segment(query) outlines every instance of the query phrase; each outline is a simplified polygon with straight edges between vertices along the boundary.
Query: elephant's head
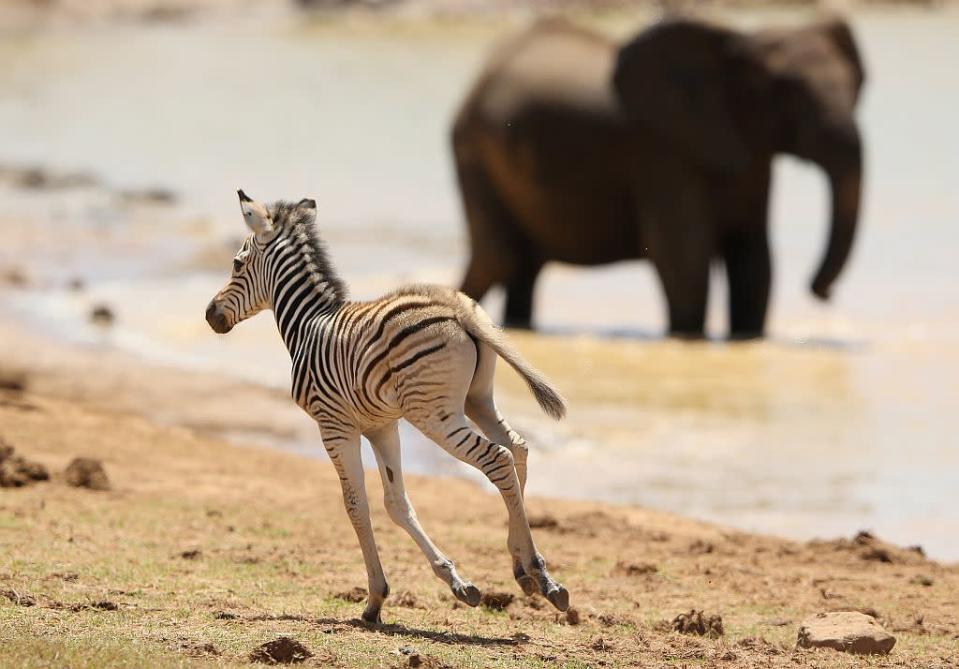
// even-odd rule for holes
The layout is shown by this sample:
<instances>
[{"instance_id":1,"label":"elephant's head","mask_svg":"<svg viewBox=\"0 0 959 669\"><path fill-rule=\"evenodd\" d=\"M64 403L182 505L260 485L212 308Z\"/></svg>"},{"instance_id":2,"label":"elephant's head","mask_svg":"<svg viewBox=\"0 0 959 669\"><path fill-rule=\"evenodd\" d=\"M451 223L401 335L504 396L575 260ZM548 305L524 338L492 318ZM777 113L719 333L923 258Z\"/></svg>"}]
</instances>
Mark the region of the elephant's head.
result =
<instances>
[{"instance_id":1,"label":"elephant's head","mask_svg":"<svg viewBox=\"0 0 959 669\"><path fill-rule=\"evenodd\" d=\"M832 192L832 222L827 250L812 283L813 293L825 299L848 258L855 234L859 212L862 159L860 136L854 113L865 74L851 30L845 22L834 19L797 30L770 31L748 34L686 19L666 21L643 32L619 49L613 85L628 117L660 133L705 169L732 175L746 169L756 160L767 160L772 153L785 152L816 162L828 173Z\"/></svg>"}]
</instances>

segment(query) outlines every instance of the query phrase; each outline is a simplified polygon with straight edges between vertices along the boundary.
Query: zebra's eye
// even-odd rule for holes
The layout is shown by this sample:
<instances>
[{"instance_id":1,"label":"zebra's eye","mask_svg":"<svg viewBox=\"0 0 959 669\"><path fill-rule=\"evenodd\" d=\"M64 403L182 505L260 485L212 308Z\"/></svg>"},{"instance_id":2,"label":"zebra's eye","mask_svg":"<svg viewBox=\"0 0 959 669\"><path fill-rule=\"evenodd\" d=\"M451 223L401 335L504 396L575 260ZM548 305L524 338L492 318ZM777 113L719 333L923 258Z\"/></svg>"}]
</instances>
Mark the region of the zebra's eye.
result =
<instances>
[{"instance_id":1,"label":"zebra's eye","mask_svg":"<svg viewBox=\"0 0 959 669\"><path fill-rule=\"evenodd\" d=\"M233 268L234 272L239 272L242 268L243 266L243 262L239 259L234 258L233 263Z\"/></svg>"}]
</instances>

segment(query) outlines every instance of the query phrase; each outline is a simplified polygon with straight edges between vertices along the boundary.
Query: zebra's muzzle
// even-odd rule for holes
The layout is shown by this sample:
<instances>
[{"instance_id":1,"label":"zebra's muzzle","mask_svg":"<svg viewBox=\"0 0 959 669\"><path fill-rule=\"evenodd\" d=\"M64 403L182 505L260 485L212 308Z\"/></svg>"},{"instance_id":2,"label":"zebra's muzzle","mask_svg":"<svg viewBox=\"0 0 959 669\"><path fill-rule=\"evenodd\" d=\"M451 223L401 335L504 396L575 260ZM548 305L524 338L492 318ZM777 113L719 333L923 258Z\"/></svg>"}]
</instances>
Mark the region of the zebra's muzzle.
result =
<instances>
[{"instance_id":1,"label":"zebra's muzzle","mask_svg":"<svg viewBox=\"0 0 959 669\"><path fill-rule=\"evenodd\" d=\"M206 320L214 332L221 334L227 333L232 329L232 325L228 321L226 317L218 308L215 302L211 302L207 308L206 313Z\"/></svg>"}]
</instances>

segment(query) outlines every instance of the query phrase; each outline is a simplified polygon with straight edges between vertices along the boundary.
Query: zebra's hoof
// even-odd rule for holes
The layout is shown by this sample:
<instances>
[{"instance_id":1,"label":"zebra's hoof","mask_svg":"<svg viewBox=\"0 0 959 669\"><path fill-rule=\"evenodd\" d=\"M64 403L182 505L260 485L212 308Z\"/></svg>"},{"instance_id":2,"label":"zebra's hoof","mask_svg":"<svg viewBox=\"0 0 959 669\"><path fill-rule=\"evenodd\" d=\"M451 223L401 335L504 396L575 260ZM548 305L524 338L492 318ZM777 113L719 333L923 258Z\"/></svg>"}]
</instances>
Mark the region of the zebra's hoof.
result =
<instances>
[{"instance_id":1,"label":"zebra's hoof","mask_svg":"<svg viewBox=\"0 0 959 669\"><path fill-rule=\"evenodd\" d=\"M481 594L478 588L469 582L460 586L456 586L452 588L452 592L457 599L471 607L476 607L480 602L481 598Z\"/></svg>"},{"instance_id":2,"label":"zebra's hoof","mask_svg":"<svg viewBox=\"0 0 959 669\"><path fill-rule=\"evenodd\" d=\"M565 587L557 584L557 587L548 591L545 596L553 606L561 612L565 612L569 607L569 594Z\"/></svg>"},{"instance_id":3,"label":"zebra's hoof","mask_svg":"<svg viewBox=\"0 0 959 669\"><path fill-rule=\"evenodd\" d=\"M364 610L361 617L364 622L377 625L382 624L382 621L379 607L372 609L368 607L368 608Z\"/></svg>"},{"instance_id":4,"label":"zebra's hoof","mask_svg":"<svg viewBox=\"0 0 959 669\"><path fill-rule=\"evenodd\" d=\"M526 596L531 596L538 592L539 588L535 579L524 573L516 577L516 582Z\"/></svg>"}]
</instances>

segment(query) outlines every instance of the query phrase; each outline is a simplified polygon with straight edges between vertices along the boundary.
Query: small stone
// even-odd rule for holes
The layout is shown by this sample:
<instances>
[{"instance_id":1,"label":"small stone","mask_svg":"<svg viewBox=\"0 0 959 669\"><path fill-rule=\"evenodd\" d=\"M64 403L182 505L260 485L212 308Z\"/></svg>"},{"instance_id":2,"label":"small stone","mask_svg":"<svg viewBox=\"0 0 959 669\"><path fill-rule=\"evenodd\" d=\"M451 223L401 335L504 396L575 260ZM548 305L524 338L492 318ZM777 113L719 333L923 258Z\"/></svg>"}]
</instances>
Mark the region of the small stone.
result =
<instances>
[{"instance_id":1,"label":"small stone","mask_svg":"<svg viewBox=\"0 0 959 669\"><path fill-rule=\"evenodd\" d=\"M568 624L574 626L579 625L581 621L581 617L579 612L577 609L570 607L566 612L566 620Z\"/></svg>"},{"instance_id":2,"label":"small stone","mask_svg":"<svg viewBox=\"0 0 959 669\"><path fill-rule=\"evenodd\" d=\"M842 612L820 613L803 621L798 632L797 647L806 648L830 648L840 651L856 654L888 654L896 643L896 639L890 634L872 617L859 612Z\"/></svg>"}]
</instances>

